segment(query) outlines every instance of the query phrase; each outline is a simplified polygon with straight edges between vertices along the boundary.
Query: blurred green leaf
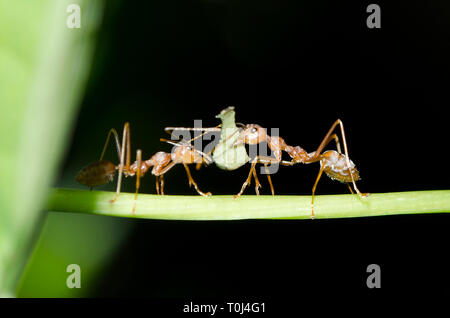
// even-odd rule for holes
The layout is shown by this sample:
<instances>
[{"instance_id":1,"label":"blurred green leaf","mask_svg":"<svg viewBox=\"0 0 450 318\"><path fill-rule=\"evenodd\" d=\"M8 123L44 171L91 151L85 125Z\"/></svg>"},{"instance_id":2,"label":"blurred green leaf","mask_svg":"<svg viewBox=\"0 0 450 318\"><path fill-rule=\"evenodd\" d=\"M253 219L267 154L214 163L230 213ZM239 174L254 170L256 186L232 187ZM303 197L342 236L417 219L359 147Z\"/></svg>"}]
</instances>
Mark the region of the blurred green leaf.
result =
<instances>
[{"instance_id":1,"label":"blurred green leaf","mask_svg":"<svg viewBox=\"0 0 450 318\"><path fill-rule=\"evenodd\" d=\"M78 297L95 296L99 284L109 269L108 262L115 252L118 246L126 236L132 224L132 220L127 221L119 218L50 212L47 217L37 245L22 277L18 292L18 297ZM81 272L80 278L81 284L80 288L67 288L66 281L69 275L66 268L71 264L79 265Z\"/></svg>"},{"instance_id":2,"label":"blurred green leaf","mask_svg":"<svg viewBox=\"0 0 450 318\"><path fill-rule=\"evenodd\" d=\"M98 26L103 1L66 1L43 0L35 1L18 0L12 1L0 0L0 136L0 252L0 295L13 296L30 249L30 240L39 223L43 204L47 198L48 187L54 178L75 114L89 70L92 53L94 33ZM71 13L67 11L69 4L78 4L81 9L81 28L68 28L66 22Z\"/></svg>"}]
</instances>

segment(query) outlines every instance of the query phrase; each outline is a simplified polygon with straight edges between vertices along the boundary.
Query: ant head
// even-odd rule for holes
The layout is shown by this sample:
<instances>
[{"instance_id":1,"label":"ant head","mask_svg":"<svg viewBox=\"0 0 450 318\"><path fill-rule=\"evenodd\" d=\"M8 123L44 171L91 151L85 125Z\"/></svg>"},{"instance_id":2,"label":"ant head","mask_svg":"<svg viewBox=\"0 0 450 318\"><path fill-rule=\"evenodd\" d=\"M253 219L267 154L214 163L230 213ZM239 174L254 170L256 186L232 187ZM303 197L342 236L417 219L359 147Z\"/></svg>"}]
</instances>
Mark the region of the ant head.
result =
<instances>
[{"instance_id":1,"label":"ant head","mask_svg":"<svg viewBox=\"0 0 450 318\"><path fill-rule=\"evenodd\" d=\"M267 138L267 134L266 130L262 127L256 124L247 124L249 125L245 125L238 138L235 144L236 145L238 145L244 143L252 145L253 144L257 144L266 140Z\"/></svg>"}]
</instances>

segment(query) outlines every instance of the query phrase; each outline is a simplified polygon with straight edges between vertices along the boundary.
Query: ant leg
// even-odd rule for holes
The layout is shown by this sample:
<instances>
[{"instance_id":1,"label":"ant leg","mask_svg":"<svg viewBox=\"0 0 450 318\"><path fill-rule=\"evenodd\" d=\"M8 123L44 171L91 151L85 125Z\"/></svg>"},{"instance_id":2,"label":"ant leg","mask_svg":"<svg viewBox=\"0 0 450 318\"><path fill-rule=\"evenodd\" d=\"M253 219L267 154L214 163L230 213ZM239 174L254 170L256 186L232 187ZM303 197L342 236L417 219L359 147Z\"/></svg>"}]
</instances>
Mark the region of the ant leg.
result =
<instances>
[{"instance_id":1,"label":"ant leg","mask_svg":"<svg viewBox=\"0 0 450 318\"><path fill-rule=\"evenodd\" d=\"M256 173L255 168L256 163L261 163L265 165L266 166L266 170L268 173L268 169L267 164L270 163L280 163L280 161L275 158L264 156L257 156L253 159L251 168L247 179L244 183L241 188L241 190L238 194L234 195L234 198L237 198L242 195L242 194L245 189L251 182L251 179L252 173L255 178L256 185L255 188L258 195L259 193L258 188L261 187ZM274 195L274 191L272 182L269 174L267 174L268 179L271 187L272 195Z\"/></svg>"},{"instance_id":2,"label":"ant leg","mask_svg":"<svg viewBox=\"0 0 450 318\"><path fill-rule=\"evenodd\" d=\"M234 196L235 199L241 196L245 189L250 183L251 185L251 178L257 162L257 160L253 160L251 164L251 168L248 176L246 180L243 184L239 193L235 195Z\"/></svg>"},{"instance_id":3,"label":"ant leg","mask_svg":"<svg viewBox=\"0 0 450 318\"><path fill-rule=\"evenodd\" d=\"M352 195L353 193L354 195L354 193L349 183L346 183Z\"/></svg>"},{"instance_id":4,"label":"ant leg","mask_svg":"<svg viewBox=\"0 0 450 318\"><path fill-rule=\"evenodd\" d=\"M137 161L136 184L136 187L133 205L132 210L133 215L135 212L136 205L138 193L138 191L140 187L141 169L142 156L142 152L139 148L137 151L136 157Z\"/></svg>"},{"instance_id":5,"label":"ant leg","mask_svg":"<svg viewBox=\"0 0 450 318\"><path fill-rule=\"evenodd\" d=\"M314 209L314 205L315 191L318 183L324 170L325 165L321 165L319 172L313 187L312 189L312 193L311 210L311 218L313 219L315 218Z\"/></svg>"},{"instance_id":6,"label":"ant leg","mask_svg":"<svg viewBox=\"0 0 450 318\"><path fill-rule=\"evenodd\" d=\"M187 164L183 163L183 165L186 171L188 178L189 182L189 186L194 185L195 188L198 193L203 196L209 196L212 194L209 192L205 193L201 191L198 187L198 186L194 180L191 175L190 170Z\"/></svg>"},{"instance_id":7,"label":"ant leg","mask_svg":"<svg viewBox=\"0 0 450 318\"><path fill-rule=\"evenodd\" d=\"M256 169L253 169L253 176L255 180L255 191L258 196L260 195L259 190L260 187L262 187L257 176Z\"/></svg>"},{"instance_id":8,"label":"ant leg","mask_svg":"<svg viewBox=\"0 0 450 318\"><path fill-rule=\"evenodd\" d=\"M159 190L159 186L158 184L156 185L158 193L159 194L164 195L164 174L174 167L176 163L172 161L163 167L160 166L156 167L156 172L152 171L152 175L153 173L156 177L158 181L158 178L161 185L160 193Z\"/></svg>"},{"instance_id":9,"label":"ant leg","mask_svg":"<svg viewBox=\"0 0 450 318\"><path fill-rule=\"evenodd\" d=\"M265 171L266 171L266 175L270 185L272 195L274 196L275 195L274 190L274 188L272 182L267 164L268 163L264 163Z\"/></svg>"},{"instance_id":10,"label":"ant leg","mask_svg":"<svg viewBox=\"0 0 450 318\"><path fill-rule=\"evenodd\" d=\"M257 156L256 158L258 163L260 163L264 164L265 169L267 178L270 185L272 195L275 195L273 184L271 179L270 172L268 166L269 162L271 164L283 164L281 160L280 159L266 156Z\"/></svg>"},{"instance_id":11,"label":"ant leg","mask_svg":"<svg viewBox=\"0 0 450 318\"><path fill-rule=\"evenodd\" d=\"M279 162L281 163L280 164L284 166L292 166L298 163L292 160L290 161L283 160Z\"/></svg>"},{"instance_id":12,"label":"ant leg","mask_svg":"<svg viewBox=\"0 0 450 318\"><path fill-rule=\"evenodd\" d=\"M122 176L124 169L124 167L126 172L130 171L129 170L130 164L130 141L129 124L127 121L124 125L121 149L120 154L120 158L119 171L118 180L115 197L109 202L113 203L116 201L119 195L121 190ZM126 165L125 162L125 146L127 151L126 158Z\"/></svg>"},{"instance_id":13,"label":"ant leg","mask_svg":"<svg viewBox=\"0 0 450 318\"><path fill-rule=\"evenodd\" d=\"M156 177L156 185L157 195L160 195L160 191L159 178L161 177L157 176Z\"/></svg>"},{"instance_id":14,"label":"ant leg","mask_svg":"<svg viewBox=\"0 0 450 318\"><path fill-rule=\"evenodd\" d=\"M164 175L161 175L160 177L161 191L161 195L164 195Z\"/></svg>"},{"instance_id":15,"label":"ant leg","mask_svg":"<svg viewBox=\"0 0 450 318\"><path fill-rule=\"evenodd\" d=\"M340 142L338 137L337 134L334 134L330 136L330 142L334 137L336 144L336 146L338 153L342 153L340 145Z\"/></svg>"}]
</instances>

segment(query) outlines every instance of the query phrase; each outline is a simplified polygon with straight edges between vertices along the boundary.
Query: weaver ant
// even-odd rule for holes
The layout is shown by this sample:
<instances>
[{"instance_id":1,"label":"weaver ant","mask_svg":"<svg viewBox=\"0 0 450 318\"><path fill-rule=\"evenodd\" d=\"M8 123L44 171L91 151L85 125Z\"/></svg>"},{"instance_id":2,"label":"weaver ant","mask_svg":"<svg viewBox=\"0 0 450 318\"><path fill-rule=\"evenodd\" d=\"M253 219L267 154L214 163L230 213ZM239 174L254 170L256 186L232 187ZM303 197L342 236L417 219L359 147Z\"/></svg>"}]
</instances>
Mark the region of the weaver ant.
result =
<instances>
[{"instance_id":1,"label":"weaver ant","mask_svg":"<svg viewBox=\"0 0 450 318\"><path fill-rule=\"evenodd\" d=\"M283 138L276 136L269 136L264 128L255 124L249 124L244 127L240 134L236 144L243 143L254 145L266 141L268 146L274 154L274 157L260 156L256 156L252 161L252 165L249 174L240 191L235 197L239 197L243 192L246 187L251 181L252 174L255 179L257 195L259 193L257 189L260 185L255 170L256 163L264 163L267 172L267 164L272 163L290 166L299 163L307 164L319 161L321 166L317 177L312 189L312 197L311 206L312 212L311 217L314 218L314 202L316 187L324 171L330 178L347 184L352 194L353 192L350 183L360 197L365 197L369 194L359 192L355 182L360 179L359 173L354 164L349 158L344 129L342 121L338 119L333 124L319 146L316 151L309 153L300 147L287 145ZM342 154L338 136L333 132L339 124L341 134L343 141L345 154ZM322 153L323 149L334 139L336 141L337 151L333 150L329 150ZM290 161L282 160L282 152L284 151L293 159ZM271 189L272 195L274 195L273 185L269 174L267 174Z\"/></svg>"},{"instance_id":2,"label":"weaver ant","mask_svg":"<svg viewBox=\"0 0 450 318\"><path fill-rule=\"evenodd\" d=\"M136 188L134 202L132 211L134 212L140 183L140 178L153 166L151 173L156 176L156 189L158 194L164 195L164 174L166 173L177 164L183 164L187 174L189 185L193 185L197 192L203 196L211 196L210 192L205 193L201 191L192 176L188 165L194 163L201 164L205 163L208 164L213 161L209 156L191 146L190 141L182 143L174 143L164 139L159 139L176 147L172 153L160 152L155 153L149 160L142 160L142 152L139 148L136 153L136 161L131 164L130 139L130 131L129 124L127 121L124 125L122 143L120 143L117 131L113 128L109 131L100 159L82 168L76 177L76 181L91 188L97 186L101 185L113 180L116 170L119 171L116 193L111 202L115 202L120 194L122 181L122 173L126 176L136 176ZM120 163L116 165L109 161L103 159L112 134L114 137L118 156Z\"/></svg>"}]
</instances>

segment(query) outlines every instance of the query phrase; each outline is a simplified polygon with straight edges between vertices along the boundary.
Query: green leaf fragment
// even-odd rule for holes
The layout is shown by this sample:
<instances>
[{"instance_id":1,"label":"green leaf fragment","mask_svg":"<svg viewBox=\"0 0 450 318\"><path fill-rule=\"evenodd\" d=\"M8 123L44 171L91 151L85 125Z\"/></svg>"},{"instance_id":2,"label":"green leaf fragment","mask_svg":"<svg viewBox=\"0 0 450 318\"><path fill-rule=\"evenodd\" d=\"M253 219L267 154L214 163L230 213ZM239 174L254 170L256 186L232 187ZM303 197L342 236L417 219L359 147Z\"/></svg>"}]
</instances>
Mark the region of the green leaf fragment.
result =
<instances>
[{"instance_id":1,"label":"green leaf fragment","mask_svg":"<svg viewBox=\"0 0 450 318\"><path fill-rule=\"evenodd\" d=\"M235 114L234 107L231 106L221 111L222 112L215 117L222 120L221 138L213 154L214 161L219 168L226 170L234 170L246 164L249 160L244 144L234 145L239 136L239 130L235 123Z\"/></svg>"}]
</instances>

